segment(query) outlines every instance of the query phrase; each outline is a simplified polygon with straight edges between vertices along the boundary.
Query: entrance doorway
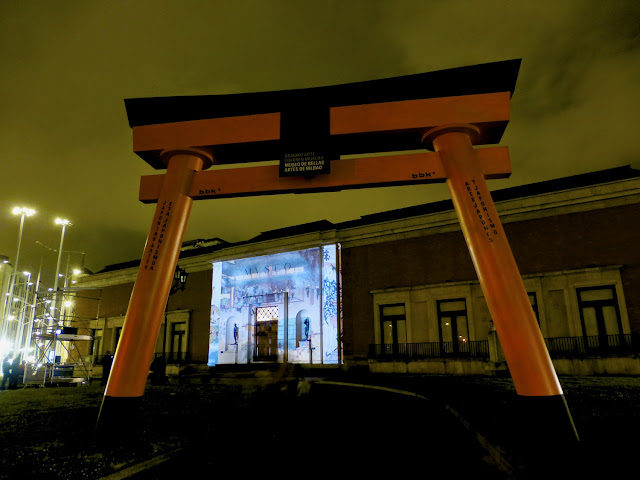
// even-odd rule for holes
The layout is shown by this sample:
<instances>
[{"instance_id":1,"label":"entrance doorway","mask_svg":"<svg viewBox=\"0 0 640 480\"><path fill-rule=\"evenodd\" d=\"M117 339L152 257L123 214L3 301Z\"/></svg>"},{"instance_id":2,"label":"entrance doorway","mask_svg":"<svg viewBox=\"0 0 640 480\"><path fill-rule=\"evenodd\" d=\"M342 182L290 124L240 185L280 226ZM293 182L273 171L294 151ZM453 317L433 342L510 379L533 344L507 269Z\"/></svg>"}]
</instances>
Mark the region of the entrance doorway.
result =
<instances>
[{"instance_id":1,"label":"entrance doorway","mask_svg":"<svg viewBox=\"0 0 640 480\"><path fill-rule=\"evenodd\" d=\"M277 361L278 355L278 306L256 307L255 342L254 361Z\"/></svg>"}]
</instances>

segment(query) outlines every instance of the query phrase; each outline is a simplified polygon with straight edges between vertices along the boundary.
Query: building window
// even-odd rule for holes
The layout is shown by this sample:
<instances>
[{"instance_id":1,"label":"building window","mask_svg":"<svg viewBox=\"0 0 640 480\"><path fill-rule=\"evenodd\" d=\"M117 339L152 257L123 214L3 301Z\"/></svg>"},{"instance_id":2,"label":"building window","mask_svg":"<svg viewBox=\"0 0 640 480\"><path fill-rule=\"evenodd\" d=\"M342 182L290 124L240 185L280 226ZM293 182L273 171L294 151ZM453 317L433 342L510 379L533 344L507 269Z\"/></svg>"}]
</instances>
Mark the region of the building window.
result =
<instances>
[{"instance_id":1,"label":"building window","mask_svg":"<svg viewBox=\"0 0 640 480\"><path fill-rule=\"evenodd\" d=\"M279 305L274 305L276 306L257 307L256 312L256 320L259 322L277 321L279 316Z\"/></svg>"},{"instance_id":2,"label":"building window","mask_svg":"<svg viewBox=\"0 0 640 480\"><path fill-rule=\"evenodd\" d=\"M388 354L398 353L399 345L406 344L407 339L406 324L406 312L404 303L380 305L380 326L381 336L384 352Z\"/></svg>"},{"instance_id":3,"label":"building window","mask_svg":"<svg viewBox=\"0 0 640 480\"><path fill-rule=\"evenodd\" d=\"M113 351L115 352L117 348L120 338L122 331L122 327L115 327L114 330L114 347Z\"/></svg>"},{"instance_id":4,"label":"building window","mask_svg":"<svg viewBox=\"0 0 640 480\"><path fill-rule=\"evenodd\" d=\"M186 351L186 345L184 345L186 338L186 322L177 322L171 324L171 348L170 352L172 360L177 361L184 360Z\"/></svg>"},{"instance_id":5,"label":"building window","mask_svg":"<svg viewBox=\"0 0 640 480\"><path fill-rule=\"evenodd\" d=\"M91 348L90 352L94 359L100 358L102 345L103 329L93 329L91 333L93 339L91 344Z\"/></svg>"},{"instance_id":6,"label":"building window","mask_svg":"<svg viewBox=\"0 0 640 480\"><path fill-rule=\"evenodd\" d=\"M537 296L535 292L527 292L529 300L539 326L540 326L540 322L539 313L538 307Z\"/></svg>"},{"instance_id":7,"label":"building window","mask_svg":"<svg viewBox=\"0 0 640 480\"><path fill-rule=\"evenodd\" d=\"M620 312L615 289L613 285L595 287L581 288L577 289L579 311L583 334L588 348L608 347L618 345L620 336L623 332Z\"/></svg>"},{"instance_id":8,"label":"building window","mask_svg":"<svg viewBox=\"0 0 640 480\"><path fill-rule=\"evenodd\" d=\"M439 334L442 353L449 354L457 354L461 352L465 352L469 350L468 320L467 315L466 300L462 298L463 299L437 300L437 306L439 329Z\"/></svg>"}]
</instances>

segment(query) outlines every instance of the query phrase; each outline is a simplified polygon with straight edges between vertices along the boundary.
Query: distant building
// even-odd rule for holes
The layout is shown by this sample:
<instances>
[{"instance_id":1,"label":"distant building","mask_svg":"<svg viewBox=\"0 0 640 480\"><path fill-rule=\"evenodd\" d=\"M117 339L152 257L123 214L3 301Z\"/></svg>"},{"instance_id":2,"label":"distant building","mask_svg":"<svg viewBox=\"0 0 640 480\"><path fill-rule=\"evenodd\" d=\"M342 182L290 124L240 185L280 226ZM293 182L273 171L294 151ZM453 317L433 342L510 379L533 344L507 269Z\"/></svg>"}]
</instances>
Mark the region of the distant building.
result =
<instances>
[{"instance_id":1,"label":"distant building","mask_svg":"<svg viewBox=\"0 0 640 480\"><path fill-rule=\"evenodd\" d=\"M342 368L363 367L372 371L450 374L494 374L506 369L500 346L451 202L447 200L371 215L339 224L323 221L266 232L250 240L231 244L219 240L187 242L178 265L189 273L186 289L170 296L166 317L156 343L156 355L165 355L170 363L198 363L211 366L232 363L277 362L336 365ZM623 167L500 190L492 193L542 332L559 374L591 375L640 373L640 170ZM80 286L96 288L90 299L76 301L77 320L95 337L85 356L98 358L106 351L115 351L139 261L107 267L102 271L79 279Z\"/></svg>"}]
</instances>

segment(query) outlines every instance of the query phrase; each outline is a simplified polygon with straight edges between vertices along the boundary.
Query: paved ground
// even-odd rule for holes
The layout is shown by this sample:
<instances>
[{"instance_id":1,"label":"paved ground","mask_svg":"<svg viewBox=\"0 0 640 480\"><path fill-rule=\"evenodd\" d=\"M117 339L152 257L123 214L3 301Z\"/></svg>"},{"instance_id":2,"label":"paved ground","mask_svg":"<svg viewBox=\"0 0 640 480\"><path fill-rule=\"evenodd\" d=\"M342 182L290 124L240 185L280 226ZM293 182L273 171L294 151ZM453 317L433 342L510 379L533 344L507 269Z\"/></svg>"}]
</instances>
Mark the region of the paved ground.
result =
<instances>
[{"instance_id":1,"label":"paved ground","mask_svg":"<svg viewBox=\"0 0 640 480\"><path fill-rule=\"evenodd\" d=\"M577 456L568 443L555 438L548 422L543 425L543 437L529 442L527 459L515 457L518 433L527 433L515 414L525 411L518 406L510 379L473 377L350 376L334 375L300 385L311 393L298 396L297 378L271 378L245 372L231 378L214 376L165 386L148 386L143 399L140 434L127 437L128 445L95 445L90 442L104 388L100 386L38 389L32 388L0 392L0 479L66 479L187 478L199 476L202 469L212 476L225 473L282 475L337 474L407 475L417 471L424 475L463 479L475 474L483 478L623 478L627 471L637 469L634 437L640 429L640 377L562 378L566 396L583 441ZM355 387L344 383L359 383L378 388ZM548 460L554 458L561 463L560 469Z\"/></svg>"},{"instance_id":2,"label":"paved ground","mask_svg":"<svg viewBox=\"0 0 640 480\"><path fill-rule=\"evenodd\" d=\"M423 475L445 475L449 478L509 478L478 440L452 413L423 397L381 388L366 388L329 382L311 384L309 393L299 397L289 392L272 393L258 409L236 418L228 418L209 441L203 440L200 447L183 451L173 458L131 476L134 480L171 479L196 476L198 472L236 473L240 475L277 475L287 473L303 475L335 475L339 477L351 475L407 475L419 472Z\"/></svg>"}]
</instances>

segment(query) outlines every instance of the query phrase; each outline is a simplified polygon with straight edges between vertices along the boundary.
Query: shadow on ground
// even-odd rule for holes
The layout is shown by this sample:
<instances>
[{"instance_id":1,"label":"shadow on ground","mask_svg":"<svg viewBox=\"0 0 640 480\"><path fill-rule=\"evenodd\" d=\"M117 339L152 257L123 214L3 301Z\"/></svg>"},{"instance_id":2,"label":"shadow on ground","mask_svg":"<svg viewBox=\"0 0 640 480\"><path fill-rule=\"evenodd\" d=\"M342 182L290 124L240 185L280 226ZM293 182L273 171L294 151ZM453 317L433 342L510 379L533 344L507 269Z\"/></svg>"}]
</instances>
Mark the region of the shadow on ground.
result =
<instances>
[{"instance_id":1,"label":"shadow on ground","mask_svg":"<svg viewBox=\"0 0 640 480\"><path fill-rule=\"evenodd\" d=\"M478 440L453 414L437 404L421 396L384 389L324 382L292 383L274 386L255 398L256 402L219 419L199 443L177 455L174 459L135 475L134 479L164 479L195 475L201 471L249 475L278 474L325 475L406 475L417 471L432 475L446 475L450 478L466 478L474 475L483 478L509 478Z\"/></svg>"}]
</instances>

